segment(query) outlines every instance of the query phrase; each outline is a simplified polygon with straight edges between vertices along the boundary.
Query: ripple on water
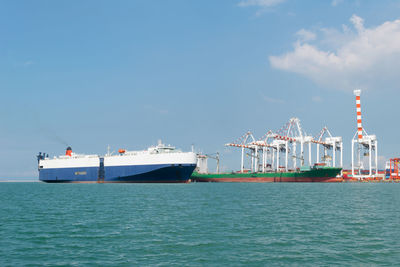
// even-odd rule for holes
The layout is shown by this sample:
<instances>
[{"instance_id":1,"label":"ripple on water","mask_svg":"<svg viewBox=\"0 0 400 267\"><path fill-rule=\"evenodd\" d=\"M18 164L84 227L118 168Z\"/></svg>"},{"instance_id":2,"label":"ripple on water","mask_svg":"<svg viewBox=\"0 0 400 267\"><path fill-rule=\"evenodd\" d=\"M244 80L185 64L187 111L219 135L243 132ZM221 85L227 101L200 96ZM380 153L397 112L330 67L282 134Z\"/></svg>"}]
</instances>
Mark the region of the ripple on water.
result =
<instances>
[{"instance_id":1,"label":"ripple on water","mask_svg":"<svg viewBox=\"0 0 400 267\"><path fill-rule=\"evenodd\" d=\"M140 184L103 185L22 183L0 183L0 236L0 265L154 265L332 265L376 264L383 265L396 265L400 260L400 231L398 225L400 218L399 192L400 184L225 184L200 183L184 185Z\"/></svg>"}]
</instances>

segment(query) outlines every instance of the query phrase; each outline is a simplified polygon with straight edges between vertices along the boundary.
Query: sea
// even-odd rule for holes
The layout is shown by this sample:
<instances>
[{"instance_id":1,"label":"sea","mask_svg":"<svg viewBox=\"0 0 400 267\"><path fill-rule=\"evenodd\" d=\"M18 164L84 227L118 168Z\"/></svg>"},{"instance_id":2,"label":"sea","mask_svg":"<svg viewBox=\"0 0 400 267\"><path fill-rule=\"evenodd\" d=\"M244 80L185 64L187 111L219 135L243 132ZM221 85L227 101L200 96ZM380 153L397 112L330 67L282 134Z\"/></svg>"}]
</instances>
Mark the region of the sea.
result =
<instances>
[{"instance_id":1,"label":"sea","mask_svg":"<svg viewBox=\"0 0 400 267\"><path fill-rule=\"evenodd\" d=\"M56 184L34 183L0 183L0 266L283 266L325 266L329 265L352 266L395 266L400 264L400 184L390 183L203 183L177 184Z\"/></svg>"}]
</instances>

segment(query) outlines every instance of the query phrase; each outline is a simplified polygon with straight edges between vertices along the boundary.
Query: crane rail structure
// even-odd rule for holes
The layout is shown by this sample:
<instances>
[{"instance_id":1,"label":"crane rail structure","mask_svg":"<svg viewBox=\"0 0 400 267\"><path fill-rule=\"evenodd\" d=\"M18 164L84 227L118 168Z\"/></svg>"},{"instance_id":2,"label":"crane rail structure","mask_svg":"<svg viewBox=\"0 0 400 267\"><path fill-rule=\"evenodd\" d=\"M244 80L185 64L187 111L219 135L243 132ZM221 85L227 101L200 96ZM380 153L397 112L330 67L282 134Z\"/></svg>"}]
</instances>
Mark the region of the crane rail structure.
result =
<instances>
[{"instance_id":1,"label":"crane rail structure","mask_svg":"<svg viewBox=\"0 0 400 267\"><path fill-rule=\"evenodd\" d=\"M271 130L267 131L259 140L254 139L252 132L248 131L233 142L227 144L224 146L236 147L241 148L242 152L241 159L241 172L245 171L244 155L246 154L245 149L250 151L251 164L249 169L251 172L284 171L297 170L298 162L300 159L300 168L305 166L304 146L308 144L308 166L312 166L312 145L317 145L317 158L316 163L328 165L332 163L334 168L336 165L336 150L341 150L339 166L343 167L343 159L342 154L343 150L342 137L333 137L326 126L316 138L306 134L302 127L298 118L291 118L285 125L275 132ZM323 164L319 158L319 147L321 144L324 148ZM333 161L328 160L328 150L332 150ZM281 153L284 153L284 166L281 166ZM297 144L300 144L300 154L297 153ZM289 157L292 157L292 163L289 167ZM323 138L325 133L329 136ZM260 155L261 157L261 169L260 166Z\"/></svg>"}]
</instances>

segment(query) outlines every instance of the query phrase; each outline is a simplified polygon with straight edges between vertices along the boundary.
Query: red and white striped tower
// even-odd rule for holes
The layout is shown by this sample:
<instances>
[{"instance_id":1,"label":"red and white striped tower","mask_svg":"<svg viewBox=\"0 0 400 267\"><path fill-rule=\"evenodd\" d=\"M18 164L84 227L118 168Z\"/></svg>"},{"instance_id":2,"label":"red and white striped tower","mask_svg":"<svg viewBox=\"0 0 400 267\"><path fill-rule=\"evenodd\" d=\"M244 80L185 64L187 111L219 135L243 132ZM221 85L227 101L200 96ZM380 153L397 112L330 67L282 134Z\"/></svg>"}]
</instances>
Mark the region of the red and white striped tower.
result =
<instances>
[{"instance_id":1,"label":"red and white striped tower","mask_svg":"<svg viewBox=\"0 0 400 267\"><path fill-rule=\"evenodd\" d=\"M362 141L361 140L363 137L362 118L361 115L361 102L360 100L361 90L354 90L354 93L356 97L356 105L357 123L358 141Z\"/></svg>"},{"instance_id":2,"label":"red and white striped tower","mask_svg":"<svg viewBox=\"0 0 400 267\"><path fill-rule=\"evenodd\" d=\"M377 157L378 159L377 144L377 140L376 135L369 135L364 129L362 125L361 106L360 96L361 94L361 90L354 90L354 94L356 97L357 126L357 131L352 140L352 173L353 177L357 177L361 179L368 177L373 177L377 175L378 171L378 164ZM360 171L364 169L363 164L365 163L368 165L369 173L365 175ZM354 152L356 152L357 161L356 165L354 163ZM354 170L356 166L359 172L356 174ZM372 160L374 157L374 167Z\"/></svg>"}]
</instances>

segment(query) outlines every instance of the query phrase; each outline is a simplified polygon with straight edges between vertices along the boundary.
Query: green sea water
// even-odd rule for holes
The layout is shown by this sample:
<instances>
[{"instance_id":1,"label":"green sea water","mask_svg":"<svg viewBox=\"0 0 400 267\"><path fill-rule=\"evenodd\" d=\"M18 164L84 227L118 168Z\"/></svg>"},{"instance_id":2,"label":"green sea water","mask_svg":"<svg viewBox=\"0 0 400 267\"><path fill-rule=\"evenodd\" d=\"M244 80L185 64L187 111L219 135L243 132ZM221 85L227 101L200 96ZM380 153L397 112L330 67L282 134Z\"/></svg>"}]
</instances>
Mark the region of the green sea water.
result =
<instances>
[{"instance_id":1,"label":"green sea water","mask_svg":"<svg viewBox=\"0 0 400 267\"><path fill-rule=\"evenodd\" d=\"M313 265L317 266L336 265L400 265L400 184L351 183L329 184L274 183L270 184L240 183L145 184L55 184L33 183L0 183L0 266L46 265L51 266L144 266L148 265L175 266L234 266Z\"/></svg>"}]
</instances>

